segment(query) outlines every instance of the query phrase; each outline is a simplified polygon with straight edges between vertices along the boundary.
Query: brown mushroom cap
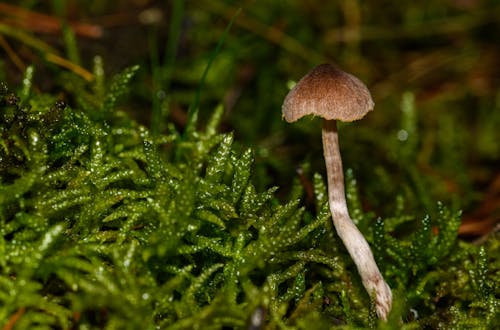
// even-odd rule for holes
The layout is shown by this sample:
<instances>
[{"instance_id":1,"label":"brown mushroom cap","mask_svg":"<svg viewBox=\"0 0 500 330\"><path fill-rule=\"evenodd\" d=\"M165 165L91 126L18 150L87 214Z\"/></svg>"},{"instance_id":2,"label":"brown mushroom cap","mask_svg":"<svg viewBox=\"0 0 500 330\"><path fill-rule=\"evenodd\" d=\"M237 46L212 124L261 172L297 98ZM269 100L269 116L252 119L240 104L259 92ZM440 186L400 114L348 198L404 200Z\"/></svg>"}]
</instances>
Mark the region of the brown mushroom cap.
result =
<instances>
[{"instance_id":1,"label":"brown mushroom cap","mask_svg":"<svg viewBox=\"0 0 500 330\"><path fill-rule=\"evenodd\" d=\"M366 115L369 111L373 110L374 104L369 91L363 82L354 76L341 70L336 68L329 64L322 64L314 68L301 79L287 95L282 106L282 112L283 116L287 122L294 122L302 117L306 115L314 115L322 117L328 120L340 120L345 122L349 122L360 119Z\"/></svg>"}]
</instances>

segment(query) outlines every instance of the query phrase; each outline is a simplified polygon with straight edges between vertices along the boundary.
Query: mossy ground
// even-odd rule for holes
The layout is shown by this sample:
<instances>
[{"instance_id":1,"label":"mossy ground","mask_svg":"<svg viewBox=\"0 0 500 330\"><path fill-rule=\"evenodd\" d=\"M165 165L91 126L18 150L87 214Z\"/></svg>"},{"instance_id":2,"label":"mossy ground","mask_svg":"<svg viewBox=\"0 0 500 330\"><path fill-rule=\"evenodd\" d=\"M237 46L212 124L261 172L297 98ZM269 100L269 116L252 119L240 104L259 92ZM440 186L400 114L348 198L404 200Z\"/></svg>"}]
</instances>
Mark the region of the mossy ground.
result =
<instances>
[{"instance_id":1,"label":"mossy ground","mask_svg":"<svg viewBox=\"0 0 500 330\"><path fill-rule=\"evenodd\" d=\"M1 23L0 34L4 39L3 80L12 81L0 87L0 324L4 329L89 328L123 329L262 328L276 329L389 328L399 329L468 328L499 329L500 236L491 228L498 217L498 177L500 116L495 61L498 50L492 31L498 24L498 5L494 2L458 2L391 6L382 16L380 4L344 2L319 10L320 3L275 3L265 7L246 3L241 14L226 1L170 2L166 5L119 2L112 5L87 5L54 0L51 8L23 1L2 14L16 20L15 8L49 13L45 20L63 18L61 45L42 35ZM281 121L280 105L288 84L319 62L333 60L368 83L377 102L373 116L362 123L340 126L350 214L373 248L377 261L395 295L394 307L387 323L377 320L369 296L365 293L353 264L332 227L327 201L318 122L310 119L289 127ZM121 56L108 50L98 53L100 38L90 43L72 23L85 16L111 34L107 13L126 12L127 5L138 7L130 12L144 15L146 8L159 10L164 19L150 25L129 22L116 28L141 29L143 37L125 36L138 45ZM19 56L7 52L9 47L20 49Z\"/></svg>"}]
</instances>

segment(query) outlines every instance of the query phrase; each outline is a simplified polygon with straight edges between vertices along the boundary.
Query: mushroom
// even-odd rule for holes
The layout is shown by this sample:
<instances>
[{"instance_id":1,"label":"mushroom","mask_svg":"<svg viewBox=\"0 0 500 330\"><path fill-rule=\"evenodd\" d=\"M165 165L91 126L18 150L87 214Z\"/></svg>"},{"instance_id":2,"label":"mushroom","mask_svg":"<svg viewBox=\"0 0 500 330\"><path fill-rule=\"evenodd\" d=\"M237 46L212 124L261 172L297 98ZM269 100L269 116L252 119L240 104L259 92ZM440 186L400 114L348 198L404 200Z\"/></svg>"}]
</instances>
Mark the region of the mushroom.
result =
<instances>
[{"instance_id":1,"label":"mushroom","mask_svg":"<svg viewBox=\"0 0 500 330\"><path fill-rule=\"evenodd\" d=\"M339 146L336 120L349 122L360 119L373 109L374 103L366 86L357 78L329 64L321 64L313 69L302 78L287 95L282 106L282 113L285 120L290 123L296 121L306 115L313 115L323 117L322 138L327 174L329 205L334 225L338 234L356 265L364 286L370 296L374 295L377 314L380 319L386 320L392 304L392 296L391 289L384 280L377 266L370 248L365 238L352 221L349 215L345 195L343 169Z\"/></svg>"}]
</instances>

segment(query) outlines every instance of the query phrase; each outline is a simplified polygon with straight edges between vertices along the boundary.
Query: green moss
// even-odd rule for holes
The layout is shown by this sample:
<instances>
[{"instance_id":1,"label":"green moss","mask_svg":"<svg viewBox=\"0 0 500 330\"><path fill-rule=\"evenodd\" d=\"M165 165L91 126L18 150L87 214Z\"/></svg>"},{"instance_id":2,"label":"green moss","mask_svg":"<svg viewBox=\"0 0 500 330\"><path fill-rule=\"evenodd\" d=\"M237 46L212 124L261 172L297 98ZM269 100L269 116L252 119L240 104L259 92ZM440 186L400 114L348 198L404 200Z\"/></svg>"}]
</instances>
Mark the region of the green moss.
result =
<instances>
[{"instance_id":1,"label":"green moss","mask_svg":"<svg viewBox=\"0 0 500 330\"><path fill-rule=\"evenodd\" d=\"M324 180L319 174L314 175L315 208L305 208L300 185L294 185L291 199L283 202L276 197L276 187L261 192L252 184L253 152L235 147L233 134L218 134L217 127L222 115L222 107L216 108L206 128L183 136L171 128L169 135L153 134L115 109L137 69L133 67L116 76L102 93L103 98L91 101L75 97L80 107L72 109L50 96L23 91L22 102L2 84L0 94L0 325L17 329L34 328L180 329L205 328L245 328L260 314L266 328L323 329L335 325L351 328L437 328L498 327L499 237L493 237L482 247L458 241L456 236L461 214L439 203L421 219L404 212L404 197L394 198L394 215L379 220L361 208L354 171L346 173L348 201L354 219L370 240L379 263L395 293L395 306L388 323L376 321L373 307L343 246L333 232L327 204Z\"/></svg>"}]
</instances>

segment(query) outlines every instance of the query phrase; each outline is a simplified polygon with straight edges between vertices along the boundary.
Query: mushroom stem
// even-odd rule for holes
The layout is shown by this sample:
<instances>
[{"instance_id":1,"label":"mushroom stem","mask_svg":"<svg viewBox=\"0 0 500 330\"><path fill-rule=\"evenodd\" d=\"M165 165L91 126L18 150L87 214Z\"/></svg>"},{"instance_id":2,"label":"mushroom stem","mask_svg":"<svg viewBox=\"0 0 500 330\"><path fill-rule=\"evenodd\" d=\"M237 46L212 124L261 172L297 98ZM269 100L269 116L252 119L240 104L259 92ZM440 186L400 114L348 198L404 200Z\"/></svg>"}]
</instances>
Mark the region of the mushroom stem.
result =
<instances>
[{"instance_id":1,"label":"mushroom stem","mask_svg":"<svg viewBox=\"0 0 500 330\"><path fill-rule=\"evenodd\" d=\"M338 140L337 124L335 120L323 120L322 136L324 153L327 172L329 203L331 213L334 225L338 235L340 237L353 260L357 268L365 288L369 294L375 296L375 301L377 314L381 319L386 320L392 304L392 294L390 289L379 270L374 259L372 252L365 238L352 221L349 215L345 195L343 169Z\"/></svg>"}]
</instances>

